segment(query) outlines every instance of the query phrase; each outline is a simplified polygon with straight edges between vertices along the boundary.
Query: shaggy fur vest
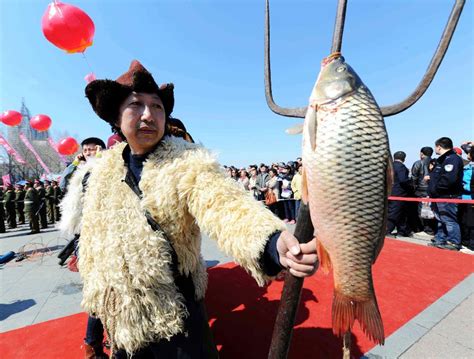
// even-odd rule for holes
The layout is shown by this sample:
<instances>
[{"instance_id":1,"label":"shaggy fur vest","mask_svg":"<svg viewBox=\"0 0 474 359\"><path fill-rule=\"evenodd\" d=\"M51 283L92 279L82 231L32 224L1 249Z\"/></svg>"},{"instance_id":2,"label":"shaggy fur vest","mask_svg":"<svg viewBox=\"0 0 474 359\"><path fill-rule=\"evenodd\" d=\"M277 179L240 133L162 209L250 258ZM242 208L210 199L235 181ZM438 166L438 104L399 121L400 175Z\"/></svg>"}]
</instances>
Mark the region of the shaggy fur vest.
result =
<instances>
[{"instance_id":1,"label":"shaggy fur vest","mask_svg":"<svg viewBox=\"0 0 474 359\"><path fill-rule=\"evenodd\" d=\"M178 256L178 269L181 274L192 276L197 300L204 298L207 282L207 275L204 261L200 253L201 241L200 229L216 241L221 250L231 256L253 276L261 286L267 279L260 266L260 260L267 241L273 232L285 230L285 225L260 203L254 200L250 193L240 189L231 179L226 179L213 155L199 145L189 143L179 138L166 137L145 162L139 186L144 195L140 200L124 181L127 170L122 157L125 144L120 144L103 154L91 170L86 192L68 190L84 198L67 199L73 203L83 203L82 220L71 221L71 225L82 225L80 242L79 269L84 283L82 304L86 311L100 317L116 346L132 353L150 342L169 338L183 331L183 320L187 314L182 297L175 285L171 265L170 244L162 233L153 231L147 222L144 212L148 210L169 238ZM71 185L78 185L80 180L71 180ZM73 176L83 175L82 170Z\"/></svg>"}]
</instances>

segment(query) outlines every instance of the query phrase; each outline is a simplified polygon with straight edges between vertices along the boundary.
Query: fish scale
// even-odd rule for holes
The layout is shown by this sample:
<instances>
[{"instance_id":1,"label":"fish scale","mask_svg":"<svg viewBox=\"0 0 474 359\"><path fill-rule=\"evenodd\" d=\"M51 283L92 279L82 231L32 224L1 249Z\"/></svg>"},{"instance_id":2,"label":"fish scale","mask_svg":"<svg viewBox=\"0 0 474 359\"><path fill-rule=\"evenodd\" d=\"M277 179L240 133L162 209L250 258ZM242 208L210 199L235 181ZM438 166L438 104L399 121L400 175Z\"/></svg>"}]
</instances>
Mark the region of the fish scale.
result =
<instances>
[{"instance_id":1,"label":"fish scale","mask_svg":"<svg viewBox=\"0 0 474 359\"><path fill-rule=\"evenodd\" d=\"M318 244L318 255L323 269L332 266L335 286L335 293L333 305L333 331L340 336L351 328L355 319L359 321L366 334L377 343L384 343L383 327L374 292L371 269L384 238L387 198L387 169L390 164L390 154L387 133L381 112L371 93L343 58L339 57L323 62L322 68L311 97L303 129L303 158L306 194ZM341 90L341 96L336 95Z\"/></svg>"}]
</instances>

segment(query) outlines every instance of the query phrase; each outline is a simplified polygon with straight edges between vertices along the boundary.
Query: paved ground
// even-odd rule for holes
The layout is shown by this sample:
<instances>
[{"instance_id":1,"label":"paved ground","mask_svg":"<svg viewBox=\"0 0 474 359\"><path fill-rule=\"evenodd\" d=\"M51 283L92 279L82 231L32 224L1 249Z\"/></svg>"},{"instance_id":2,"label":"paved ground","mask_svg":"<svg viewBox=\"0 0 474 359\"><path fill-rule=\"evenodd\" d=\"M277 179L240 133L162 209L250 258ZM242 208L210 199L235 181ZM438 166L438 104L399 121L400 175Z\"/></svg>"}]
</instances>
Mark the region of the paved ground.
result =
<instances>
[{"instance_id":1,"label":"paved ground","mask_svg":"<svg viewBox=\"0 0 474 359\"><path fill-rule=\"evenodd\" d=\"M0 267L0 332L6 331L80 312L81 286L79 275L58 266L56 256L60 248L66 243L66 239L58 237L60 233L50 228L39 235L25 235L29 231L24 225L17 229L0 235L0 254L11 250L18 253L23 251L31 256L20 262L13 261ZM384 358L474 358L474 274L471 275L413 319L387 338L385 346L373 348L370 352L366 353L365 358L375 359ZM219 251L213 241L203 238L203 254L209 266L225 263L231 260ZM414 238L397 238L424 246L429 242L429 238L415 236Z\"/></svg>"}]
</instances>

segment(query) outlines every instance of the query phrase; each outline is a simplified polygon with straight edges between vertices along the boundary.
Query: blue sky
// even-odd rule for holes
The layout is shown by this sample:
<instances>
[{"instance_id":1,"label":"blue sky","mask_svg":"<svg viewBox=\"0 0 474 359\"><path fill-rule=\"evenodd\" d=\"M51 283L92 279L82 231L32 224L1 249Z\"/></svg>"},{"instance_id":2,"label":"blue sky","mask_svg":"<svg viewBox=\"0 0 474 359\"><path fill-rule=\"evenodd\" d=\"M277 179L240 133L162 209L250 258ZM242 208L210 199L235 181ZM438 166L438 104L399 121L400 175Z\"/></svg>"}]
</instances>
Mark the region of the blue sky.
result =
<instances>
[{"instance_id":1,"label":"blue sky","mask_svg":"<svg viewBox=\"0 0 474 359\"><path fill-rule=\"evenodd\" d=\"M222 163L240 166L256 163L292 160L300 155L300 136L287 136L283 131L302 120L281 117L271 112L265 102L263 76L264 0L154 1L126 0L71 0L70 3L86 11L95 23L96 31L93 45L85 53L90 66L99 78L115 78L127 70L131 59L139 59L159 83L175 82L175 117L182 119L195 139L217 152ZM40 23L49 1L29 0L0 0L0 110L19 109L23 96L32 114L47 113L53 120L52 135L67 131L79 140L92 135L105 139L110 135L109 127L95 115L84 96L84 76L91 70L81 54L69 55L50 44L42 35ZM442 0L400 0L372 1L349 1L342 50L346 59L374 94L381 107L400 101L413 91L423 74L436 47L454 1ZM440 136L450 136L457 145L463 140L474 139L473 122L473 54L472 1L467 1L451 45L435 79L423 98L406 112L386 119L392 151L405 150L409 166L416 159L422 146L431 145ZM336 1L272 0L271 5L273 94L276 102L283 107L305 106L319 69L320 60L329 54L334 21Z\"/></svg>"}]
</instances>

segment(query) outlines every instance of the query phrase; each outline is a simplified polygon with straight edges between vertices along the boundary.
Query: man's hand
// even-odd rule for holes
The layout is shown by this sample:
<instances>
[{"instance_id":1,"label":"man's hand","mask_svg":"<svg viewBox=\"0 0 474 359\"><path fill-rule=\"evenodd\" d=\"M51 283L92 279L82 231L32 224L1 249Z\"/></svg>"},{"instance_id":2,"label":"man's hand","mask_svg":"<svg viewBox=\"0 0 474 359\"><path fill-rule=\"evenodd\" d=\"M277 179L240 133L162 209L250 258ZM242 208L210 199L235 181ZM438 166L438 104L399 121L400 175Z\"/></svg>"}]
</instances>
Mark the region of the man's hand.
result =
<instances>
[{"instance_id":1,"label":"man's hand","mask_svg":"<svg viewBox=\"0 0 474 359\"><path fill-rule=\"evenodd\" d=\"M288 269L291 274L297 277L306 277L314 274L318 266L318 261L316 249L316 239L314 238L309 242L300 244L296 238L288 231L283 231L277 241L277 250L279 254L279 259L282 266Z\"/></svg>"}]
</instances>

